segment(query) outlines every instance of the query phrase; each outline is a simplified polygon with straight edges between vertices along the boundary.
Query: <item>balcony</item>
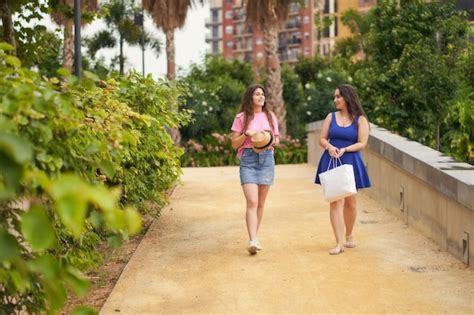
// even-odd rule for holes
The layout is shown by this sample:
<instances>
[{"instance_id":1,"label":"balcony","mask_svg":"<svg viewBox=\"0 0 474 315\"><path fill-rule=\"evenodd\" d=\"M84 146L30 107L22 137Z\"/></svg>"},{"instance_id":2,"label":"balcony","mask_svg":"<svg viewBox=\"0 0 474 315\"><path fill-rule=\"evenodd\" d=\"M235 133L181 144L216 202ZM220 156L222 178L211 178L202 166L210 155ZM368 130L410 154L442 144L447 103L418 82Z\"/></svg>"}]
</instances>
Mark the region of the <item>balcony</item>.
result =
<instances>
[{"instance_id":1,"label":"balcony","mask_svg":"<svg viewBox=\"0 0 474 315\"><path fill-rule=\"evenodd\" d=\"M219 36L213 36L213 34L208 34L210 33L206 34L205 39L206 42L218 41L222 39L221 36L217 35Z\"/></svg>"},{"instance_id":2,"label":"balcony","mask_svg":"<svg viewBox=\"0 0 474 315\"><path fill-rule=\"evenodd\" d=\"M206 17L205 22L205 26L208 27L221 24L222 23L219 19L217 20L213 20L209 17Z\"/></svg>"}]
</instances>

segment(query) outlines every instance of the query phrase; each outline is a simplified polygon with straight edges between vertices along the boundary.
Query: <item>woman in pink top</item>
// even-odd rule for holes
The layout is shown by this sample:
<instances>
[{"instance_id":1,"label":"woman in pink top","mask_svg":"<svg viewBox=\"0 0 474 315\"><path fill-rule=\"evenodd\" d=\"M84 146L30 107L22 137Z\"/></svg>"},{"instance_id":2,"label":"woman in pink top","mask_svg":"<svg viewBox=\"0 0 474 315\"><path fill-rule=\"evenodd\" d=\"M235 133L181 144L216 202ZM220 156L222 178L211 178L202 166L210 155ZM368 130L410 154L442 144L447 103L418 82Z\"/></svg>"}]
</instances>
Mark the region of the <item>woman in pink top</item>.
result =
<instances>
[{"instance_id":1,"label":"woman in pink top","mask_svg":"<svg viewBox=\"0 0 474 315\"><path fill-rule=\"evenodd\" d=\"M275 164L272 145L279 143L279 137L278 123L275 114L269 110L265 100L265 91L262 86L257 84L249 86L243 96L241 107L233 122L232 129L232 147L237 150L237 155L240 160L240 179L244 195L246 199L246 220L248 233L249 237L248 250L251 255L256 254L258 250L261 250L261 246L257 238L257 233L261 223L263 215L265 202L270 186L273 184ZM273 142L263 150L258 150L254 151L250 135L255 131L264 131L269 130L273 136Z\"/></svg>"}]
</instances>

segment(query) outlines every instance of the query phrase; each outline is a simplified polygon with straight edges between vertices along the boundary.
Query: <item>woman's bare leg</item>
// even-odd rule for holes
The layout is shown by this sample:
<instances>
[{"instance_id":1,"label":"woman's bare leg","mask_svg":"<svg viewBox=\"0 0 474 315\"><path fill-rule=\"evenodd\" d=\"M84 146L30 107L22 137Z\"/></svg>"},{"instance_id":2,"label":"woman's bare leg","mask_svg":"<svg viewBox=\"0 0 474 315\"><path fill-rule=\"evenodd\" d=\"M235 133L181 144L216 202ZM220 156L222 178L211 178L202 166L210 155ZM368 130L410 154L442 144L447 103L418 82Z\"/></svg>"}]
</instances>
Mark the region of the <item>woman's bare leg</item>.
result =
<instances>
[{"instance_id":1,"label":"woman's bare leg","mask_svg":"<svg viewBox=\"0 0 474 315\"><path fill-rule=\"evenodd\" d=\"M257 184L243 184L242 187L246 200L246 220L249 237L250 240L255 240L256 238L259 222L257 214L258 201L258 197L259 191Z\"/></svg>"}]
</instances>

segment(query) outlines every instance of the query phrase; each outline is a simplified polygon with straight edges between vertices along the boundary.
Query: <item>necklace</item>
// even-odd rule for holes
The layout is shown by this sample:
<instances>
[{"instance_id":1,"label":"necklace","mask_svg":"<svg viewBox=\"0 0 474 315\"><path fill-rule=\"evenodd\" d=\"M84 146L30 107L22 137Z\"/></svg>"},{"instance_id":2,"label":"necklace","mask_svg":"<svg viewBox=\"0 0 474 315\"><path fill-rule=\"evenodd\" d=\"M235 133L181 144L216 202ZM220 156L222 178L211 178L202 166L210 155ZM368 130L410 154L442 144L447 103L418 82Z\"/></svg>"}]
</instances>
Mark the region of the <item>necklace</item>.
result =
<instances>
[{"instance_id":1,"label":"necklace","mask_svg":"<svg viewBox=\"0 0 474 315\"><path fill-rule=\"evenodd\" d=\"M351 123L352 125L352 122L348 116L344 116L341 114L340 116L342 120L342 127L346 127L350 125Z\"/></svg>"}]
</instances>

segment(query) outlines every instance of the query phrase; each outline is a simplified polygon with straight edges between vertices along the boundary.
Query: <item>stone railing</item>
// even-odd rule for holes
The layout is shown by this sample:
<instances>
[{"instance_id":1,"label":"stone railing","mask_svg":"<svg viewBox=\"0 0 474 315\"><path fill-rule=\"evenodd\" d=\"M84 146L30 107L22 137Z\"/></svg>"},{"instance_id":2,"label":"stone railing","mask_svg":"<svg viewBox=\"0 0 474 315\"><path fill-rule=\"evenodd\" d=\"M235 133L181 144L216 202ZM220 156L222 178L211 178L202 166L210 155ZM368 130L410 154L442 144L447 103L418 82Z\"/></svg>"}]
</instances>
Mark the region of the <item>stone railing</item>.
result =
<instances>
[{"instance_id":1,"label":"stone railing","mask_svg":"<svg viewBox=\"0 0 474 315\"><path fill-rule=\"evenodd\" d=\"M474 166L456 161L452 158L421 144L391 133L384 129L372 124L367 148L363 151L363 155L373 187L362 191L380 202L403 220L409 227L413 227L436 242L442 248L474 269ZM323 151L318 142L321 129L322 121L307 124L308 142L308 163L316 166Z\"/></svg>"}]
</instances>

